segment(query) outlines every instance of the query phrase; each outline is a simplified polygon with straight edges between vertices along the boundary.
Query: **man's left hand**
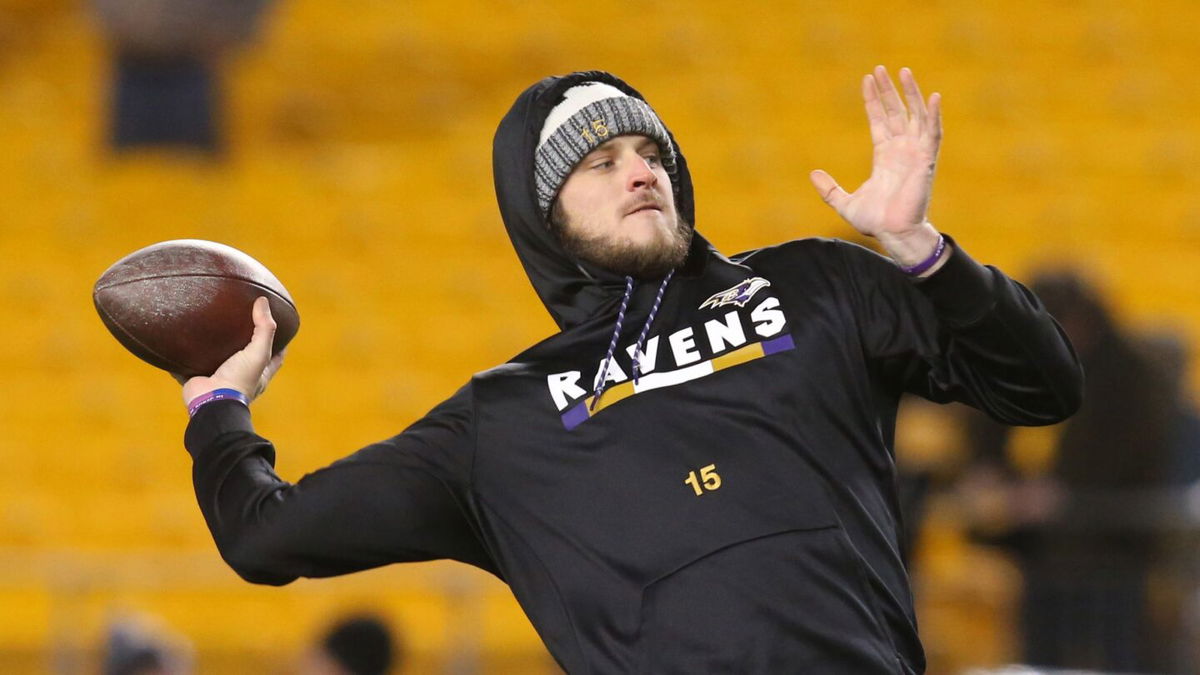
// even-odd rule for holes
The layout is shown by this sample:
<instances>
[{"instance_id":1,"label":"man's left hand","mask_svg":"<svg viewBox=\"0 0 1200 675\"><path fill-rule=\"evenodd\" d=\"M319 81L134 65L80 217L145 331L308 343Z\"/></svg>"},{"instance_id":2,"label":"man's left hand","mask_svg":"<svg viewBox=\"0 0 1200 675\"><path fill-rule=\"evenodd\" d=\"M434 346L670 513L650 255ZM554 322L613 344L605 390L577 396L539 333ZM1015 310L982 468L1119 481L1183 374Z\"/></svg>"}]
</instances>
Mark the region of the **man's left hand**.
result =
<instances>
[{"instance_id":1,"label":"man's left hand","mask_svg":"<svg viewBox=\"0 0 1200 675\"><path fill-rule=\"evenodd\" d=\"M910 70L902 67L899 74L907 108L884 66L877 66L872 74L863 77L863 95L874 149L872 171L868 180L852 193L848 193L824 170L816 170L811 173L812 182L825 201L862 234L876 238L900 265L912 266L928 258L937 246L938 233L926 218L942 131L940 94L934 93L925 101Z\"/></svg>"}]
</instances>

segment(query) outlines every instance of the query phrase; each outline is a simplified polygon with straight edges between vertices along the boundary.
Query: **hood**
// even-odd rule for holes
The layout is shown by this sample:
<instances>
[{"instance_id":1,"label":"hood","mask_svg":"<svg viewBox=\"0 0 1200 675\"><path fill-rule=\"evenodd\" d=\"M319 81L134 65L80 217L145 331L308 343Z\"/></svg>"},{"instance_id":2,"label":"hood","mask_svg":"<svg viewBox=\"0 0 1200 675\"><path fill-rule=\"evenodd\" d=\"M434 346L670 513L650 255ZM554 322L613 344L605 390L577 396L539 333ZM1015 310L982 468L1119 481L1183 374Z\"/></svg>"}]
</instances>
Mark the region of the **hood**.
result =
<instances>
[{"instance_id":1,"label":"hood","mask_svg":"<svg viewBox=\"0 0 1200 675\"><path fill-rule=\"evenodd\" d=\"M541 129L548 114L561 100L566 90L580 83L593 81L606 83L645 101L642 95L619 78L602 71L584 71L542 80L521 93L500 123L493 140L493 172L498 204L508 235L525 270L540 299L561 329L573 327L595 316L615 312L625 288L624 277L576 259L565 251L540 215L534 180L534 157ZM695 225L693 188L686 160L668 127L668 132L677 157L672 183L678 212L689 224ZM702 266L711 247L698 233L694 233L687 261L679 273L697 273Z\"/></svg>"}]
</instances>

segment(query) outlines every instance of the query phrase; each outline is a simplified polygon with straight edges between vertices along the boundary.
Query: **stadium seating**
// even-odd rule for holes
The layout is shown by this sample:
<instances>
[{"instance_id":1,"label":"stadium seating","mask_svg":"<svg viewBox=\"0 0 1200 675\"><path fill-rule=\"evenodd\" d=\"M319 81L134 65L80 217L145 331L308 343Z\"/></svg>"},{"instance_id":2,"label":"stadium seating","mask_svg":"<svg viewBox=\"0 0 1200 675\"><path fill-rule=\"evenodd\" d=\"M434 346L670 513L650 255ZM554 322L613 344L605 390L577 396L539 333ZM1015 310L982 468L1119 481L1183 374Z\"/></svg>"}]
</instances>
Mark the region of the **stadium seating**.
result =
<instances>
[{"instance_id":1,"label":"stadium seating","mask_svg":"<svg viewBox=\"0 0 1200 675\"><path fill-rule=\"evenodd\" d=\"M259 43L226 64L228 156L218 161L154 150L116 156L104 148L108 67L104 40L80 3L3 0L0 7L0 196L6 214L0 241L0 313L8 330L0 359L0 533L0 672L36 672L56 653L91 659L113 607L153 612L194 642L205 672L254 673L296 651L332 613L361 604L379 608L403 629L418 673L456 666L486 672L552 672L543 648L502 583L456 564L420 564L272 590L243 584L220 562L191 495L190 464L180 442L185 419L174 382L125 353L105 332L89 304L90 285L116 258L158 240L189 237L219 240L247 251L271 267L297 299L303 323L279 380L255 410L260 429L280 445L279 472L291 479L400 430L480 370L505 360L554 330L521 273L495 212L489 148L495 124L522 87L547 74L588 67L614 69L646 93L681 141L694 169L701 231L728 253L795 237L851 235L812 192L806 173L821 166L852 188L869 171L870 149L858 95L858 80L876 61L913 66L924 88L945 95L946 138L931 218L982 258L1022 277L1040 265L1076 264L1102 279L1121 314L1142 323L1168 318L1193 342L1200 329L1200 196L1195 171L1200 142L1200 99L1184 86L1200 53L1188 22L1168 17L1197 14L1188 0L1133 3L982 2L961 8L935 2L900 16L889 3L661 2L629 14L617 6L530 2L425 3L288 1L275 6ZM936 668L969 663L955 643L977 646L988 639L977 622L959 620L962 608L982 601L1001 621L1011 605L1012 574L998 562L972 564L952 520L933 519L928 551L950 581L932 588L928 640ZM991 586L974 585L966 569L987 569ZM1012 657L1010 642L992 643L992 659Z\"/></svg>"}]
</instances>

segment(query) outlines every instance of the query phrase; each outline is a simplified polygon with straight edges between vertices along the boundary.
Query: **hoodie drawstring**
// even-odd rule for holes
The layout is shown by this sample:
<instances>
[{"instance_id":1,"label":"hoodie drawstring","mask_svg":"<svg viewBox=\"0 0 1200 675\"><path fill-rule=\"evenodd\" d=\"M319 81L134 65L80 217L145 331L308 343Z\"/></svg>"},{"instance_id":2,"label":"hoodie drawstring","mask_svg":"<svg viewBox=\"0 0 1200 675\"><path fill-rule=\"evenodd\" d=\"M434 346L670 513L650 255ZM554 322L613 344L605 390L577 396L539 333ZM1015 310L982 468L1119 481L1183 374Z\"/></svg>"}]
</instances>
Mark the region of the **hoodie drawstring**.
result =
<instances>
[{"instance_id":1,"label":"hoodie drawstring","mask_svg":"<svg viewBox=\"0 0 1200 675\"><path fill-rule=\"evenodd\" d=\"M637 385L639 376L639 357L642 352L648 332L659 308L668 283L673 275L674 270L671 270L664 279L659 288L651 310L638 338L632 357L633 382Z\"/></svg>"},{"instance_id":2,"label":"hoodie drawstring","mask_svg":"<svg viewBox=\"0 0 1200 675\"><path fill-rule=\"evenodd\" d=\"M621 330L627 307L633 291L633 278L627 275L625 292L621 302L615 327L600 373L595 395L588 410L593 412L607 386L607 375ZM654 303L640 334L632 356L633 364L633 379L636 384L638 380L639 361L638 356L643 348L646 337L659 308L667 286L674 273L673 269L664 279L660 285Z\"/></svg>"},{"instance_id":3,"label":"hoodie drawstring","mask_svg":"<svg viewBox=\"0 0 1200 675\"><path fill-rule=\"evenodd\" d=\"M594 410L606 386L608 369L612 359L623 323L628 303L632 295L633 287L633 278L626 275L626 288L621 302L615 327L599 377L599 382L596 386L596 394L588 411Z\"/></svg>"}]
</instances>

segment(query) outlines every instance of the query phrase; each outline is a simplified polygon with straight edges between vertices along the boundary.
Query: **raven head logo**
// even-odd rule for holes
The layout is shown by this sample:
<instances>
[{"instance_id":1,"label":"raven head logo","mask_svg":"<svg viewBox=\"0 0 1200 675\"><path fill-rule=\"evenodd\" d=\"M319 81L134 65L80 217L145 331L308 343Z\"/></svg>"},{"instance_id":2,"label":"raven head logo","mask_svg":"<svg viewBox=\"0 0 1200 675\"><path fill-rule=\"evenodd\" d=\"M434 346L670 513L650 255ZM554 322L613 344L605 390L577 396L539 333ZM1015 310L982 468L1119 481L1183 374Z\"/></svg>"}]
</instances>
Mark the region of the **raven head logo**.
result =
<instances>
[{"instance_id":1,"label":"raven head logo","mask_svg":"<svg viewBox=\"0 0 1200 675\"><path fill-rule=\"evenodd\" d=\"M752 277L729 289L716 293L700 304L699 309L716 308L731 304L742 307L761 289L770 285L769 281L760 277Z\"/></svg>"}]
</instances>

